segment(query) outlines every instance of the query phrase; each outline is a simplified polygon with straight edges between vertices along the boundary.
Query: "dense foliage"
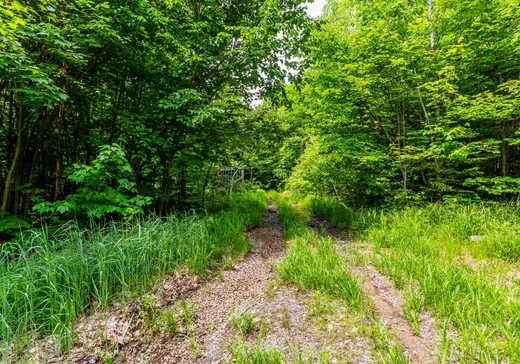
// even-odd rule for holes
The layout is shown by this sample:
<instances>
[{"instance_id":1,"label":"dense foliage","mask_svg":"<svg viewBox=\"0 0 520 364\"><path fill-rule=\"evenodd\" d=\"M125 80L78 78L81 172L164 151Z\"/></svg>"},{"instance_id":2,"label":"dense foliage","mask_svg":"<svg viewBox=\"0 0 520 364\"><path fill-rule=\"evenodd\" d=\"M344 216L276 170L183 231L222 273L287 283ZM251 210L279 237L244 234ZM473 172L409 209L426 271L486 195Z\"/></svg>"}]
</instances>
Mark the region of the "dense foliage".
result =
<instances>
[{"instance_id":1,"label":"dense foliage","mask_svg":"<svg viewBox=\"0 0 520 364\"><path fill-rule=\"evenodd\" d=\"M298 163L288 183L289 188L302 194L313 193L339 196L345 202L360 205L392 204L417 200L438 201L461 201L518 197L520 190L519 138L520 104L520 5L517 0L420 0L330 0L321 28L314 32L306 60L310 69L305 73L304 82L289 89L293 105L291 118L305 144Z\"/></svg>"},{"instance_id":2,"label":"dense foliage","mask_svg":"<svg viewBox=\"0 0 520 364\"><path fill-rule=\"evenodd\" d=\"M517 0L470 1L432 0L395 0L385 1L329 0L318 27L311 26L301 1L259 0L254 2L174 1L161 0L100 3L84 0L72 0L6 1L0 12L1 45L0 50L0 179L2 232L27 226L23 221L66 215L78 217L121 217L152 210L163 215L170 211L203 204L218 167L248 165L247 177L255 176L265 187L285 187L302 194L336 195L345 203L360 205L391 205L414 201L460 201L513 198L520 192L519 142L518 125L520 114L520 5ZM251 107L258 94L265 100L260 106ZM293 72L297 63L304 72Z\"/></svg>"},{"instance_id":3,"label":"dense foliage","mask_svg":"<svg viewBox=\"0 0 520 364\"><path fill-rule=\"evenodd\" d=\"M139 0L102 2L87 0L4 0L0 10L0 207L5 223L17 221L14 216L29 218L36 203L38 212L53 211L95 216L136 211L152 202L148 208L164 215L172 209L200 204L215 167L246 164L240 147L252 144L262 133L254 122L259 117L250 115L253 92L277 100L283 95L284 81L306 35L309 21L300 0L215 1L211 0ZM112 148L115 161L104 163L102 157L107 155L107 148ZM102 192L108 192L101 200L95 195ZM144 196L138 201L129 201L137 196ZM281 56L286 60L283 65L278 61ZM98 170L101 161L105 171Z\"/></svg>"}]
</instances>

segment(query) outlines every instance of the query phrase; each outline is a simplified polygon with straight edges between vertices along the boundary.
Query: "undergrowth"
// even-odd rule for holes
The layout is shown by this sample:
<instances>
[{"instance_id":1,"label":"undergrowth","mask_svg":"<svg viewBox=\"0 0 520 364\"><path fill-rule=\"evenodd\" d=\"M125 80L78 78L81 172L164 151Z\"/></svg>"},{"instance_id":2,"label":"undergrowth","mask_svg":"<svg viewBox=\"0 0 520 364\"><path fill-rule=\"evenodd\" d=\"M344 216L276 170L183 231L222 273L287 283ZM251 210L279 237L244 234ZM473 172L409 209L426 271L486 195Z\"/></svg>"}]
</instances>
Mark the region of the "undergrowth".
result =
<instances>
[{"instance_id":1,"label":"undergrowth","mask_svg":"<svg viewBox=\"0 0 520 364\"><path fill-rule=\"evenodd\" d=\"M520 294L517 282L508 283L509 270L519 268L508 263L496 243L507 241L507 245L511 247L517 244L514 239L495 237L506 233L504 228L511 222L511 216L499 210L473 207L449 207L433 205L425 208L412 208L391 213L382 217L379 225L367 231L366 239L376 244L373 264L391 277L399 289L411 285L418 287L423 305L433 311L437 318L446 321L458 331L457 339L446 336L447 340L453 340L457 348L458 361L471 362L520 361ZM472 234L482 234L483 238L477 241L471 241ZM442 360L454 360L449 356Z\"/></svg>"},{"instance_id":2,"label":"undergrowth","mask_svg":"<svg viewBox=\"0 0 520 364\"><path fill-rule=\"evenodd\" d=\"M336 199L331 197L325 197L319 198L315 196L308 196L301 200L301 205L305 208L309 209L316 216L327 219L330 226L344 229L348 229L350 234L353 234L364 231L375 224L379 220L380 212L373 209L356 209L344 205Z\"/></svg>"},{"instance_id":3,"label":"undergrowth","mask_svg":"<svg viewBox=\"0 0 520 364\"><path fill-rule=\"evenodd\" d=\"M51 237L45 228L31 231L20 238L0 248L0 335L1 353L5 354L13 341L21 342L23 337L30 337L36 334L55 334L59 339L63 349L69 349L73 343L75 318L88 308L98 306L105 307L116 297L124 292L135 294L143 293L164 276L186 265L193 274L202 274L211 266L222 260L224 255L245 253L250 245L243 231L245 227L259 224L266 208L266 194L262 191L235 195L230 210L211 215L193 213L164 219L153 217L139 221L115 223L83 230L72 222L64 226Z\"/></svg>"},{"instance_id":4,"label":"undergrowth","mask_svg":"<svg viewBox=\"0 0 520 364\"><path fill-rule=\"evenodd\" d=\"M256 343L251 345L243 341L238 342L230 347L230 351L233 357L234 358L226 363L251 364L283 364L287 363L302 364L327 364L335 362L331 354L326 351L321 351L315 354L305 355L296 348L287 354L272 346L262 347L260 340Z\"/></svg>"},{"instance_id":5,"label":"undergrowth","mask_svg":"<svg viewBox=\"0 0 520 364\"><path fill-rule=\"evenodd\" d=\"M356 228L360 240L376 244L370 261L382 272L391 276L397 288L404 291L406 300L405 313L415 330L419 330L418 317L423 307L432 311L444 325L441 361L480 362L520 362L520 284L516 278L520 272L520 214L517 209L506 205L475 204L466 206L434 204L422 207L409 207L398 210L383 212L348 209L332 199L319 199L311 196L302 203L315 214L325 217L335 225ZM411 286L414 291L412 295L409 291Z\"/></svg>"},{"instance_id":6,"label":"undergrowth","mask_svg":"<svg viewBox=\"0 0 520 364\"><path fill-rule=\"evenodd\" d=\"M308 289L314 292L316 298L323 294L334 299L338 299L347 304L352 310L352 314L365 324L363 330L367 336L372 338L377 357L380 362L403 363L409 362L400 345L377 318L371 304L364 299L362 288L356 277L350 272L346 260L337 252L334 239L321 236L315 231L305 225L304 219L309 218L307 214L301 211L301 207L293 203L285 196L271 192L270 195L276 203L289 243L289 252L279 265L278 270L282 279L288 282L296 284L300 289ZM313 313L317 315L322 308L320 302L314 302Z\"/></svg>"}]
</instances>

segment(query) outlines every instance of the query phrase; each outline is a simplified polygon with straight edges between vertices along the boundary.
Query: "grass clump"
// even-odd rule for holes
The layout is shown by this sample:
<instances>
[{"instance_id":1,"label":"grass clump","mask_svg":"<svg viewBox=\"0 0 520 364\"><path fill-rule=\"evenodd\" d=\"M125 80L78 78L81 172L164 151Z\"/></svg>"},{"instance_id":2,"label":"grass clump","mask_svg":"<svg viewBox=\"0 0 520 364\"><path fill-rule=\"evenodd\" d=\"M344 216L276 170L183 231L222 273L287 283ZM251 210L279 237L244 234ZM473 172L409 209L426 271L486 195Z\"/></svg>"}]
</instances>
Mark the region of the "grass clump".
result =
<instances>
[{"instance_id":1,"label":"grass clump","mask_svg":"<svg viewBox=\"0 0 520 364\"><path fill-rule=\"evenodd\" d=\"M280 351L275 348L270 347L266 348L261 347L260 343L253 345L249 345L242 341L237 344L231 346L230 351L233 357L234 358L227 363L248 364L280 364L285 363L288 361L285 355Z\"/></svg>"},{"instance_id":2,"label":"grass clump","mask_svg":"<svg viewBox=\"0 0 520 364\"><path fill-rule=\"evenodd\" d=\"M248 246L244 231L245 227L259 224L266 208L266 194L262 191L235 195L231 209L214 215L192 214L171 217L164 219L153 217L138 221L114 223L89 229L83 229L72 223L65 225L51 237L47 229L28 231L17 240L0 246L0 343L5 352L11 342L36 334L54 334L63 339L69 348L72 343L68 338L73 336L75 318L89 307L106 306L122 292L134 292L143 293L161 278L185 265L195 274L204 273L209 266L217 263L231 249L235 253L243 252Z\"/></svg>"},{"instance_id":3,"label":"grass clump","mask_svg":"<svg viewBox=\"0 0 520 364\"><path fill-rule=\"evenodd\" d=\"M289 253L277 268L282 279L295 284L299 287L323 292L333 297L344 299L351 307L359 309L362 307L362 290L357 280L350 272L347 266L336 250L332 239L323 238L307 227L303 221L301 212L290 204L289 200L280 194L271 194L277 206L287 236L292 239Z\"/></svg>"},{"instance_id":4,"label":"grass clump","mask_svg":"<svg viewBox=\"0 0 520 364\"><path fill-rule=\"evenodd\" d=\"M166 309L165 308L162 312L162 317L165 323L165 333L166 333L171 336L175 336L177 334L178 330L178 318L175 314L175 313L170 310Z\"/></svg>"},{"instance_id":5,"label":"grass clump","mask_svg":"<svg viewBox=\"0 0 520 364\"><path fill-rule=\"evenodd\" d=\"M412 322L417 319L420 306L430 309L437 317L453 327L459 333L455 343L458 360L465 362L520 362L520 293L518 285L508 283L509 269L519 269L507 260L517 259L513 253L514 249L504 250L504 246L515 247L516 242L511 233L520 227L520 223L515 222L519 214L508 207L488 206L454 206L432 205L423 208L415 207L393 212L381 217L380 223L367 231L366 239L375 243L376 254L372 260L379 270L388 273L399 288L411 285L417 288L416 296L408 296L405 309ZM471 241L470 236L480 236L484 238Z\"/></svg>"},{"instance_id":6,"label":"grass clump","mask_svg":"<svg viewBox=\"0 0 520 364\"><path fill-rule=\"evenodd\" d=\"M291 204L287 198L279 194L270 194L278 207L283 226L286 231L286 237L290 238L290 250L278 267L281 278L288 282L294 283L301 288L311 289L314 293L310 306L312 314L319 318L332 314L333 307L330 303L335 299L345 302L352 309L351 313L362 326L359 332L373 339L374 349L381 362L402 363L409 363L410 359L405 354L398 341L376 317L372 306L364 300L362 288L354 275L350 272L346 259L339 254L336 248L334 239L323 237L305 225L304 220L307 216L299 211L300 207L295 204ZM373 226L377 213L368 212L358 215L345 211L336 221L336 226L350 226L351 221L357 221L359 226ZM333 200L329 200L320 206L324 209L320 212L326 214L343 209ZM325 352L323 356L312 358L309 362L328 362L332 359L330 353ZM340 219L345 225L339 224ZM303 204L309 206L308 201ZM303 362L295 359L294 362Z\"/></svg>"},{"instance_id":7,"label":"grass clump","mask_svg":"<svg viewBox=\"0 0 520 364\"><path fill-rule=\"evenodd\" d=\"M406 356L402 348L391 333L387 330L381 322L376 322L374 326L371 331L372 338L374 342L375 346L375 351L379 354L379 358L380 362L384 363L401 364L408 364L411 362L409 357Z\"/></svg>"},{"instance_id":8,"label":"grass clump","mask_svg":"<svg viewBox=\"0 0 520 364\"><path fill-rule=\"evenodd\" d=\"M278 213L281 220L284 233L286 238L289 239L311 233L310 232L305 223L310 217L303 210L295 208L288 198L274 191L270 191L269 195L273 200L278 209Z\"/></svg>"},{"instance_id":9,"label":"grass clump","mask_svg":"<svg viewBox=\"0 0 520 364\"><path fill-rule=\"evenodd\" d=\"M325 197L307 196L301 203L303 207L307 208L315 215L322 218L326 218L330 226L345 229L349 229L350 233L362 232L373 225L378 222L380 213L373 209L357 209L346 206L340 202L337 198Z\"/></svg>"},{"instance_id":10,"label":"grass clump","mask_svg":"<svg viewBox=\"0 0 520 364\"><path fill-rule=\"evenodd\" d=\"M324 292L334 297L344 299L351 307L360 309L362 305L362 290L357 280L350 272L347 266L335 249L333 240L328 238L308 237L306 238L298 238L293 241L290 252L279 266L278 270L282 279L294 283L301 288L307 288Z\"/></svg>"},{"instance_id":11,"label":"grass clump","mask_svg":"<svg viewBox=\"0 0 520 364\"><path fill-rule=\"evenodd\" d=\"M403 308L403 312L405 317L411 325L413 330L416 334L420 334L420 315L423 309L423 300L419 292L409 289L404 292L404 296L405 302Z\"/></svg>"},{"instance_id":12,"label":"grass clump","mask_svg":"<svg viewBox=\"0 0 520 364\"><path fill-rule=\"evenodd\" d=\"M404 290L405 301L404 312L415 331L419 331L419 315L423 308L430 310L447 326L458 333L452 339L446 329L443 335L442 358L464 362L520 362L520 285L514 278L520 273L520 212L516 207L500 204L446 205L438 204L408 207L397 210L382 212L362 210L357 211L343 206L335 200L309 197L302 204L315 214L327 218L332 225L354 229L360 239L374 244L375 254L369 259L381 272L390 275L398 289ZM414 292L407 291L407 287L414 287Z\"/></svg>"},{"instance_id":13,"label":"grass clump","mask_svg":"<svg viewBox=\"0 0 520 364\"><path fill-rule=\"evenodd\" d=\"M249 336L255 331L256 327L255 323L255 319L252 313L246 311L237 315L235 314L232 315L232 321L234 326L235 326L242 336Z\"/></svg>"},{"instance_id":14,"label":"grass clump","mask_svg":"<svg viewBox=\"0 0 520 364\"><path fill-rule=\"evenodd\" d=\"M190 326L194 319L196 315L196 309L195 305L189 302L185 299L182 299L180 303L182 311L182 316L183 322L186 327Z\"/></svg>"}]
</instances>

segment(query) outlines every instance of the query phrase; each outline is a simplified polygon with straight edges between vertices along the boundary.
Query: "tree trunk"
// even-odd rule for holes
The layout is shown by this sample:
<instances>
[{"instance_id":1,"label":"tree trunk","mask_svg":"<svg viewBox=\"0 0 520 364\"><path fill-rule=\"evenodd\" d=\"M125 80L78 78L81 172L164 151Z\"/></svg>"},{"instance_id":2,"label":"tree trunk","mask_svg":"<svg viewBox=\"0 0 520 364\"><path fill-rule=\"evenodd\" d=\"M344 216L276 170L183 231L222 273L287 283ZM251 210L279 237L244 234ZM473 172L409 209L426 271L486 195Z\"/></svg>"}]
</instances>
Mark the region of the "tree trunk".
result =
<instances>
[{"instance_id":1,"label":"tree trunk","mask_svg":"<svg viewBox=\"0 0 520 364\"><path fill-rule=\"evenodd\" d=\"M212 160L211 162L206 173L202 188L201 201L203 206L205 202L205 194L207 186L209 182L209 178L212 167L214 163Z\"/></svg>"},{"instance_id":2,"label":"tree trunk","mask_svg":"<svg viewBox=\"0 0 520 364\"><path fill-rule=\"evenodd\" d=\"M62 160L61 137L63 132L64 116L64 104L62 101L59 106L58 119L58 126L56 138L56 165L55 188L55 192L54 201L60 200L63 183L62 182ZM64 82L63 90L66 90L66 82ZM65 63L62 68L62 73L65 68Z\"/></svg>"},{"instance_id":3,"label":"tree trunk","mask_svg":"<svg viewBox=\"0 0 520 364\"><path fill-rule=\"evenodd\" d=\"M19 92L17 95L19 106L18 104L17 127L17 139L15 149L15 153L9 169L6 178L3 196L1 208L2 211L6 211L12 182L13 176L17 167L21 152L23 146L22 146L24 126L24 111L22 101L22 97Z\"/></svg>"},{"instance_id":4,"label":"tree trunk","mask_svg":"<svg viewBox=\"0 0 520 364\"><path fill-rule=\"evenodd\" d=\"M504 176L504 177L508 175L507 156L508 152L508 142L505 140L503 140L501 144L502 163L502 176Z\"/></svg>"},{"instance_id":5,"label":"tree trunk","mask_svg":"<svg viewBox=\"0 0 520 364\"><path fill-rule=\"evenodd\" d=\"M20 195L21 175L21 171L19 166L15 169L14 188L14 197L12 207L13 205L13 212L14 216L19 214L20 202Z\"/></svg>"},{"instance_id":6,"label":"tree trunk","mask_svg":"<svg viewBox=\"0 0 520 364\"><path fill-rule=\"evenodd\" d=\"M161 200L159 208L159 212L160 216L165 216L167 212L169 204L169 197L171 182L171 178L170 174L171 168L171 159L168 163L163 175L161 194Z\"/></svg>"},{"instance_id":7,"label":"tree trunk","mask_svg":"<svg viewBox=\"0 0 520 364\"><path fill-rule=\"evenodd\" d=\"M64 102L62 101L59 106L58 115L58 128L56 138L56 165L55 188L55 193L54 200L56 201L60 199L63 187L62 172L63 164L63 160L61 144L61 139L63 131L64 119ZM62 86L63 93L65 94L67 90L67 64L65 59L62 64L61 71L63 79ZM62 4L60 1L60 14L62 25L63 37L66 41L65 25ZM66 53L67 47L64 48L64 53Z\"/></svg>"},{"instance_id":8,"label":"tree trunk","mask_svg":"<svg viewBox=\"0 0 520 364\"><path fill-rule=\"evenodd\" d=\"M433 0L428 0L429 10L429 17L428 17L430 24L430 42L431 50L433 51L435 47L435 32L433 26L433 19L434 5Z\"/></svg>"},{"instance_id":9,"label":"tree trunk","mask_svg":"<svg viewBox=\"0 0 520 364\"><path fill-rule=\"evenodd\" d=\"M433 65L435 66L437 64L436 60L435 47L436 43L435 36L435 31L433 23L434 9L434 0L428 0L429 9L428 14L428 19L430 26L430 49L431 47ZM441 105L437 97L436 96L435 107L435 113L437 118L441 117L440 116ZM438 74L436 76L438 82L439 79Z\"/></svg>"}]
</instances>

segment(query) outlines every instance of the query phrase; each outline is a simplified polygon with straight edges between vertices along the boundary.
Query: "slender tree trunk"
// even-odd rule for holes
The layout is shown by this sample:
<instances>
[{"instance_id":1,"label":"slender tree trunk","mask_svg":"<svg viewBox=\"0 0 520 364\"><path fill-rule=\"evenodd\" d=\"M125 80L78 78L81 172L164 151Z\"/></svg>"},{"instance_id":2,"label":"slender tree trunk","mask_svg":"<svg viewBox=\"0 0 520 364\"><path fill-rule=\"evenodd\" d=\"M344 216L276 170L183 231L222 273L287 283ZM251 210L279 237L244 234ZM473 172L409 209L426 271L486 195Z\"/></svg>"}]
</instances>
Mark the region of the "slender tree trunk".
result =
<instances>
[{"instance_id":1,"label":"slender tree trunk","mask_svg":"<svg viewBox=\"0 0 520 364\"><path fill-rule=\"evenodd\" d=\"M56 138L56 165L55 188L55 193L54 200L56 201L60 199L63 186L62 179L62 167L63 160L62 156L61 139L63 131L64 119L64 104L62 101L59 106L58 117L58 126ZM66 67L64 62L62 69L62 72L66 72ZM66 91L66 81L64 81L63 90Z\"/></svg>"},{"instance_id":2,"label":"slender tree trunk","mask_svg":"<svg viewBox=\"0 0 520 364\"><path fill-rule=\"evenodd\" d=\"M433 25L434 2L434 0L428 0L429 10L429 17L428 17L430 25L430 45L432 52L435 48L435 33Z\"/></svg>"},{"instance_id":3,"label":"slender tree trunk","mask_svg":"<svg viewBox=\"0 0 520 364\"><path fill-rule=\"evenodd\" d=\"M55 193L54 200L56 201L60 199L62 193L63 185L63 171L62 173L63 165L63 160L61 143L61 139L63 131L64 125L64 121L65 105L63 101L59 104L58 117L58 128L56 138L56 165L55 188ZM65 59L62 64L61 72L63 77L62 88L64 95L67 91L67 64ZM60 2L60 14L62 26L63 36L65 40L67 39L65 31L65 24L63 11L62 2ZM64 53L68 52L67 51L67 47L64 48Z\"/></svg>"},{"instance_id":4,"label":"slender tree trunk","mask_svg":"<svg viewBox=\"0 0 520 364\"><path fill-rule=\"evenodd\" d=\"M21 175L20 164L19 162L16 169L15 168L14 187L14 197L12 207L13 205L13 212L14 216L19 214L20 202L21 202L20 195Z\"/></svg>"},{"instance_id":5,"label":"slender tree trunk","mask_svg":"<svg viewBox=\"0 0 520 364\"><path fill-rule=\"evenodd\" d=\"M403 193L406 199L407 196L408 186L408 174L406 170L405 171L404 166L401 166L402 170L403 182Z\"/></svg>"},{"instance_id":6,"label":"slender tree trunk","mask_svg":"<svg viewBox=\"0 0 520 364\"><path fill-rule=\"evenodd\" d=\"M172 162L171 163L171 159L170 162L168 162L167 166L163 174L163 177L161 193L161 202L159 208L159 212L160 216L165 216L168 209L169 201L169 197L171 182L171 178L170 174Z\"/></svg>"},{"instance_id":7,"label":"slender tree trunk","mask_svg":"<svg viewBox=\"0 0 520 364\"><path fill-rule=\"evenodd\" d=\"M436 60L435 48L436 44L434 24L433 20L434 12L434 0L428 0L429 9L428 14L428 19L430 26L430 49L431 47L433 65L436 66L437 63ZM436 97L436 107L435 105L436 113L436 117L439 118L440 116L440 103ZM439 79L438 75L437 74L436 77L438 81Z\"/></svg>"},{"instance_id":8,"label":"slender tree trunk","mask_svg":"<svg viewBox=\"0 0 520 364\"><path fill-rule=\"evenodd\" d=\"M34 171L35 171L35 167L40 151L39 143L33 155L33 156L29 172L29 176L28 181L31 187L33 186L35 174ZM26 194L23 207L23 218L27 218L30 205L31 199L33 195L31 193L27 194Z\"/></svg>"},{"instance_id":9,"label":"slender tree trunk","mask_svg":"<svg viewBox=\"0 0 520 364\"><path fill-rule=\"evenodd\" d=\"M22 146L24 126L24 110L22 102L22 96L18 92L17 97L19 105L18 104L17 127L17 139L16 143L14 156L7 174L5 183L3 196L1 208L2 211L6 211L11 187L12 179L17 167L21 152L23 146Z\"/></svg>"},{"instance_id":10,"label":"slender tree trunk","mask_svg":"<svg viewBox=\"0 0 520 364\"><path fill-rule=\"evenodd\" d=\"M122 104L123 96L126 90L126 82L127 76L125 73L125 75L121 81L121 83L118 92L117 92L115 109L113 114L112 127L111 133L110 137L113 142L116 138L117 130L117 122L120 111L121 107L122 109Z\"/></svg>"},{"instance_id":11,"label":"slender tree trunk","mask_svg":"<svg viewBox=\"0 0 520 364\"><path fill-rule=\"evenodd\" d=\"M209 178L212 167L213 167L214 161L212 160L210 164L206 173L202 188L201 200L203 205L204 205L205 201L205 194L207 186L209 182Z\"/></svg>"},{"instance_id":12,"label":"slender tree trunk","mask_svg":"<svg viewBox=\"0 0 520 364\"><path fill-rule=\"evenodd\" d=\"M0 125L3 124L4 115L7 101L8 97L7 96L7 91L5 95L3 95L3 104L2 109L0 113Z\"/></svg>"},{"instance_id":13,"label":"slender tree trunk","mask_svg":"<svg viewBox=\"0 0 520 364\"><path fill-rule=\"evenodd\" d=\"M503 140L501 144L502 163L502 176L504 176L504 177L508 175L507 154L508 154L508 144L507 140Z\"/></svg>"}]
</instances>

